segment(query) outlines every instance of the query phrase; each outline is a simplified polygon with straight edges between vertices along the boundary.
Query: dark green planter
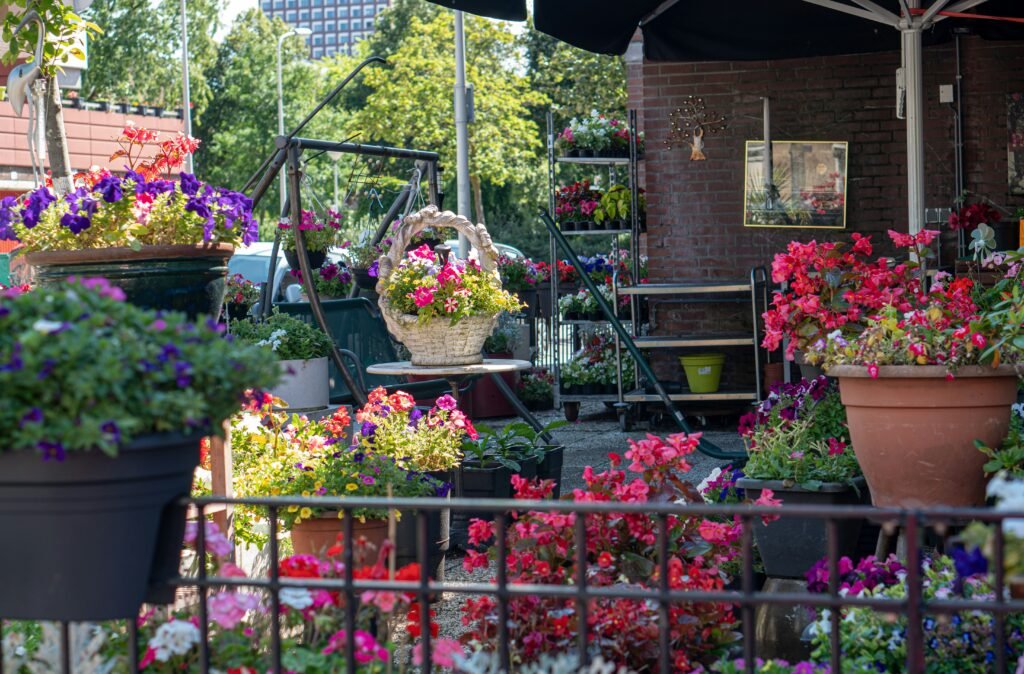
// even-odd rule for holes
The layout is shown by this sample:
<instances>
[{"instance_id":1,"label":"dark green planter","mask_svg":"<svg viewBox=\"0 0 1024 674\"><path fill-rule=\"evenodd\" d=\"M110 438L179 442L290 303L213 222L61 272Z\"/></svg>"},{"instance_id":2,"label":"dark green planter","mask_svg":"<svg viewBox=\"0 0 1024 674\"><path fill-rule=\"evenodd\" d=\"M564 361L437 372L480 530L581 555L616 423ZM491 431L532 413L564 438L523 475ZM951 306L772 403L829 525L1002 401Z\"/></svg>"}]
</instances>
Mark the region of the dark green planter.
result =
<instances>
[{"instance_id":1,"label":"dark green planter","mask_svg":"<svg viewBox=\"0 0 1024 674\"><path fill-rule=\"evenodd\" d=\"M560 483L564 457L564 446L549 446L537 467L537 477L542 480L553 480L555 483L555 487L552 493L552 498L557 499L561 497Z\"/></svg>"},{"instance_id":2,"label":"dark green planter","mask_svg":"<svg viewBox=\"0 0 1024 674\"><path fill-rule=\"evenodd\" d=\"M127 248L115 248L44 252L27 254L26 262L33 267L35 284L45 287L59 285L72 276L84 278L102 277L124 290L128 302L147 309L184 312L193 318L203 315L219 317L225 292L228 260L235 250L229 243L205 246L145 246L137 251Z\"/></svg>"},{"instance_id":3,"label":"dark green planter","mask_svg":"<svg viewBox=\"0 0 1024 674\"><path fill-rule=\"evenodd\" d=\"M821 518L786 517L784 509L780 509L781 518L762 526L759 522L753 527L754 539L763 560L766 575L770 577L803 579L810 568L828 554L828 538L826 532L826 520ZM817 490L812 491L776 480L762 480L745 477L737 480L737 487L743 489L749 499L756 500L764 489L770 489L784 505L838 506L870 504L870 496L864 477L856 478L857 490L842 483L825 483ZM865 519L839 519L836 524L839 556L856 557L860 532Z\"/></svg>"},{"instance_id":4,"label":"dark green planter","mask_svg":"<svg viewBox=\"0 0 1024 674\"><path fill-rule=\"evenodd\" d=\"M307 251L307 256L311 269L320 269L325 264L327 257L326 251ZM284 256L291 269L295 270L300 269L299 260L297 251L291 250L284 250Z\"/></svg>"},{"instance_id":5,"label":"dark green planter","mask_svg":"<svg viewBox=\"0 0 1024 674\"><path fill-rule=\"evenodd\" d=\"M378 278L370 276L367 269L362 269L356 268L351 270L353 275L354 280L357 287L363 290L374 291L375 289Z\"/></svg>"},{"instance_id":6,"label":"dark green planter","mask_svg":"<svg viewBox=\"0 0 1024 674\"><path fill-rule=\"evenodd\" d=\"M175 594L165 583L178 573L185 523L185 508L176 503L191 490L194 468L198 464L200 435L160 434L137 439L114 459L99 451L70 452L63 462L44 462L35 451L0 451L0 578L4 578L0 601L0 614L9 619L95 621L135 617L142 601L171 602Z\"/></svg>"}]
</instances>

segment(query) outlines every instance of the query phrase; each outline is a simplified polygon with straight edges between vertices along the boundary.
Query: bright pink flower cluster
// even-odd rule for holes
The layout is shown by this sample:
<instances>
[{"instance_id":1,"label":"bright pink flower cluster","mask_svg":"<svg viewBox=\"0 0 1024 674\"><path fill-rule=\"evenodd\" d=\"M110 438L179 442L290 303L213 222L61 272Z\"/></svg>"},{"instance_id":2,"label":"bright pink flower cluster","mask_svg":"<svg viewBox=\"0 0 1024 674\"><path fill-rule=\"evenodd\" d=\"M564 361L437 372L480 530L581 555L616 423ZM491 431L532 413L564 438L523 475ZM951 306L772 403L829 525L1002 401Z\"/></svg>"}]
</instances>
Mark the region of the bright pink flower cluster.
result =
<instances>
[{"instance_id":1,"label":"bright pink flower cluster","mask_svg":"<svg viewBox=\"0 0 1024 674\"><path fill-rule=\"evenodd\" d=\"M556 218L559 222L573 220L580 218L586 219L590 217L599 205L602 193L591 185L589 181L585 180L558 188L556 195L556 203L555 212Z\"/></svg>"},{"instance_id":2,"label":"bright pink flower cluster","mask_svg":"<svg viewBox=\"0 0 1024 674\"><path fill-rule=\"evenodd\" d=\"M584 471L585 488L575 489L570 498L577 502L659 502L685 499L693 490L678 477L691 468L685 458L696 449L700 436L679 434L663 439L652 436L631 443L625 456L630 466L622 470L623 456L609 454L611 468L598 473L588 466ZM659 519L647 514L586 515L587 583L597 588L626 583L641 587L657 587L661 581L653 551L658 538ZM526 512L517 514L507 533L508 547L507 568L509 583L567 585L575 578L578 541L575 536L576 514ZM737 556L738 527L706 521L700 517L671 516L667 518L669 553L669 586L674 589L722 590L726 578L720 566ZM605 659L637 671L658 658L658 608L635 600L603 599L592 601L588 623L594 646ZM554 597L517 596L509 600L511 643L523 662L535 661L542 653L563 651L574 646L579 627L573 600ZM734 638L735 617L731 606L721 603L674 604L669 611L670 639L675 671L691 671L698 660L721 653ZM470 628L465 641L492 649L497 633L498 608L492 597L467 600L463 607L463 624ZM516 498L532 500L549 496L552 483L515 479ZM493 523L474 520L469 531L471 546L486 546L495 534ZM495 553L493 546L485 553L470 549L464 562L467 569L486 568Z\"/></svg>"}]
</instances>

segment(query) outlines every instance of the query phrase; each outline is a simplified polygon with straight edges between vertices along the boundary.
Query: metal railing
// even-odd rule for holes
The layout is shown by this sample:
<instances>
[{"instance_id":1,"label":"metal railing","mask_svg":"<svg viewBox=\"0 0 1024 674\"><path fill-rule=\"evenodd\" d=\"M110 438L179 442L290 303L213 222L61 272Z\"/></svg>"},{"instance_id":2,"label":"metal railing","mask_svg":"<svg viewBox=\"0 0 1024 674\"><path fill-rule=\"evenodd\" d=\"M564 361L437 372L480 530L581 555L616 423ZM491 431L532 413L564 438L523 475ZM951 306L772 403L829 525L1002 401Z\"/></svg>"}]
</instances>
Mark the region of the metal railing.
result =
<instances>
[{"instance_id":1,"label":"metal railing","mask_svg":"<svg viewBox=\"0 0 1024 674\"><path fill-rule=\"evenodd\" d=\"M907 617L905 673L924 673L926 645L923 626L926 616L978 611L991 616L994 623L993 673L1012 671L1007 659L1006 619L1009 613L1024 612L1024 602L1007 598L1007 580L1002 563L993 564L993 601L964 598L926 599L922 568L924 532L930 530L947 543L955 529L970 521L1000 524L1009 518L1024 518L1024 513L981 509L898 510L855 506L822 506L791 505L776 507L694 504L402 498L203 498L186 499L202 519L206 510L219 504L265 508L271 532L279 532L281 510L292 506L336 510L344 514L343 578L337 579L282 578L278 568L282 557L277 535L269 537L269 577L261 578L208 576L205 564L198 564L197 574L173 579L172 586L191 589L204 598L212 588L252 588L268 591L270 608L270 670L276 674L282 670L281 604L280 591L287 588L334 591L344 597L347 653L355 653L357 598L365 591L390 591L413 594L419 606L422 672L436 671L431 663L432 644L430 602L441 593L494 596L497 606L497 641L493 646L504 672L514 671L509 629L510 601L526 596L560 598L573 601L577 618L576 652L582 669L591 657L587 618L593 600L622 599L653 603L658 608L659 658L650 669L665 674L674 672L670 648L669 610L674 604L730 604L738 611L744 631L742 650L745 672L755 672L757 645L753 636L755 609L761 606L799 606L828 610L831 672L844 672L840 636L841 608L862 607ZM823 519L828 539L828 592L819 594L808 592L759 592L755 587L753 528L764 517ZM674 516L730 518L741 525L740 545L742 564L739 590L704 591L671 589L669 580L670 518ZM906 597L902 599L845 596L840 591L838 523L853 519L864 519L900 529L905 543ZM652 587L588 585L588 572L597 561L588 558L588 516L644 515L658 522L653 554L658 570ZM429 577L428 515L441 510L494 513L496 557L493 582L434 582ZM572 585L519 584L510 582L506 564L509 553L508 528L515 514L529 511L575 514ZM353 510L366 508L415 512L420 576L417 581L374 581L354 579ZM206 601L198 601L198 626L202 633L198 672L210 672L209 616ZM138 634L134 621L129 621L129 657L132 671L138 671ZM1002 526L995 526L992 550L994 560L1004 560L1005 543ZM199 526L195 546L198 560L207 559L206 527ZM72 674L76 669L65 651L63 674ZM356 659L348 656L345 667L350 674L357 671ZM67 625L62 630L67 650ZM0 672L3 668L3 652L0 648Z\"/></svg>"}]
</instances>

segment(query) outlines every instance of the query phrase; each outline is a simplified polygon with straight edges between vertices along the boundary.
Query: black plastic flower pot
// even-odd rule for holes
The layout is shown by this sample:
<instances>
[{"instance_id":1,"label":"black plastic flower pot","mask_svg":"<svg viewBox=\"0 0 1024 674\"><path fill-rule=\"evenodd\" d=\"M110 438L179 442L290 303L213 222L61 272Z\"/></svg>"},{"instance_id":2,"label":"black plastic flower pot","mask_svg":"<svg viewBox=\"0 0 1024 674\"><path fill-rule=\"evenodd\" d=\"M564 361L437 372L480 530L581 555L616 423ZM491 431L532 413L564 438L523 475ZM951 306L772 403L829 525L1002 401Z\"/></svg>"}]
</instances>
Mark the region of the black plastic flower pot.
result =
<instances>
[{"instance_id":1,"label":"black plastic flower pot","mask_svg":"<svg viewBox=\"0 0 1024 674\"><path fill-rule=\"evenodd\" d=\"M576 222L571 220L567 220L559 223L559 227L561 231L566 232L571 232L576 230Z\"/></svg>"},{"instance_id":2,"label":"black plastic flower pot","mask_svg":"<svg viewBox=\"0 0 1024 674\"><path fill-rule=\"evenodd\" d=\"M40 252L27 254L25 262L33 268L34 284L41 286L63 285L68 277L75 276L82 278L102 277L123 290L128 302L147 309L184 312L192 318L205 314L216 317L220 315L226 287L227 263L234 250L230 244L214 244L202 246L175 245L161 246L144 246L138 251L127 248L114 248Z\"/></svg>"},{"instance_id":3,"label":"black plastic flower pot","mask_svg":"<svg viewBox=\"0 0 1024 674\"><path fill-rule=\"evenodd\" d=\"M451 510L426 511L429 573L437 580L443 580L443 565L446 553L450 550L451 532ZM400 567L418 561L418 513L414 511L401 511L399 520L396 525L396 562ZM453 485L449 497L458 497L462 492L462 470L457 470L427 472L430 476Z\"/></svg>"},{"instance_id":4,"label":"black plastic flower pot","mask_svg":"<svg viewBox=\"0 0 1024 674\"><path fill-rule=\"evenodd\" d=\"M496 463L482 464L478 462L466 462L463 467L463 489L465 498L490 499L512 499L511 469ZM494 513L483 511L464 511L453 513L453 527L461 531L465 529L469 521L476 518L490 521L494 519Z\"/></svg>"},{"instance_id":5,"label":"black plastic flower pot","mask_svg":"<svg viewBox=\"0 0 1024 674\"><path fill-rule=\"evenodd\" d=\"M521 477L527 479L532 479L538 476L538 459L534 457L531 457L527 459L519 460L520 468L517 474Z\"/></svg>"},{"instance_id":6,"label":"black plastic flower pot","mask_svg":"<svg viewBox=\"0 0 1024 674\"><path fill-rule=\"evenodd\" d=\"M542 480L554 480L555 486L552 497L556 499L560 498L561 493L560 488L561 476L564 458L564 446L559 445L547 447L545 452L537 467L537 477Z\"/></svg>"},{"instance_id":7,"label":"black plastic flower pot","mask_svg":"<svg viewBox=\"0 0 1024 674\"><path fill-rule=\"evenodd\" d=\"M0 596L0 615L10 619L79 621L98 621L134 617L143 601L172 598L164 583L178 573L185 525L185 509L176 502L190 492L194 469L199 460L199 435L162 434L139 438L113 458L98 451L70 452L63 462L46 462L34 451L0 451L0 576L3 580Z\"/></svg>"},{"instance_id":8,"label":"black plastic flower pot","mask_svg":"<svg viewBox=\"0 0 1024 674\"><path fill-rule=\"evenodd\" d=\"M327 257L326 251L307 251L310 267L313 269L319 269L325 264ZM291 269L299 269L299 260L297 251L291 250L284 250L284 256Z\"/></svg>"},{"instance_id":9,"label":"black plastic flower pot","mask_svg":"<svg viewBox=\"0 0 1024 674\"><path fill-rule=\"evenodd\" d=\"M802 579L813 565L828 554L828 540L826 530L826 519L783 517L766 525L754 519L754 537L763 561L766 575L770 577ZM820 506L868 504L872 501L864 477L856 478L857 489L841 483L824 483L817 491L808 490L776 480L761 480L745 477L737 481L737 487L744 489L749 499L756 500L764 489L770 489L784 505L803 505ZM864 519L837 520L838 548L839 556L856 556L860 532L865 523Z\"/></svg>"},{"instance_id":10,"label":"black plastic flower pot","mask_svg":"<svg viewBox=\"0 0 1024 674\"><path fill-rule=\"evenodd\" d=\"M367 269L362 269L356 268L352 270L353 278L357 287L363 290L374 290L376 286L377 278L370 276Z\"/></svg>"}]
</instances>

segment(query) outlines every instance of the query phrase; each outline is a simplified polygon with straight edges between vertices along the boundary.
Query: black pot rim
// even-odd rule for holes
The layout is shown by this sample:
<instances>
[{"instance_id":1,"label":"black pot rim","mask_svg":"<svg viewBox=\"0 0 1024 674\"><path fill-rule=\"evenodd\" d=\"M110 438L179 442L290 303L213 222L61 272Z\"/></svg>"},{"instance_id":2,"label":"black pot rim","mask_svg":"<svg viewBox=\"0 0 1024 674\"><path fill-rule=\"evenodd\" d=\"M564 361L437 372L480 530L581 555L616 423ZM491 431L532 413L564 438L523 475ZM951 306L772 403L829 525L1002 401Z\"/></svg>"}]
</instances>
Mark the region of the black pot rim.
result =
<instances>
[{"instance_id":1,"label":"black pot rim","mask_svg":"<svg viewBox=\"0 0 1024 674\"><path fill-rule=\"evenodd\" d=\"M817 490L806 489L797 484L782 480L764 480L745 476L737 480L736 486L743 489L760 490L769 489L774 492L819 493L836 493L854 490L855 486L858 490L866 487L866 479L862 476L855 477L852 484L836 482L823 483Z\"/></svg>"}]
</instances>

